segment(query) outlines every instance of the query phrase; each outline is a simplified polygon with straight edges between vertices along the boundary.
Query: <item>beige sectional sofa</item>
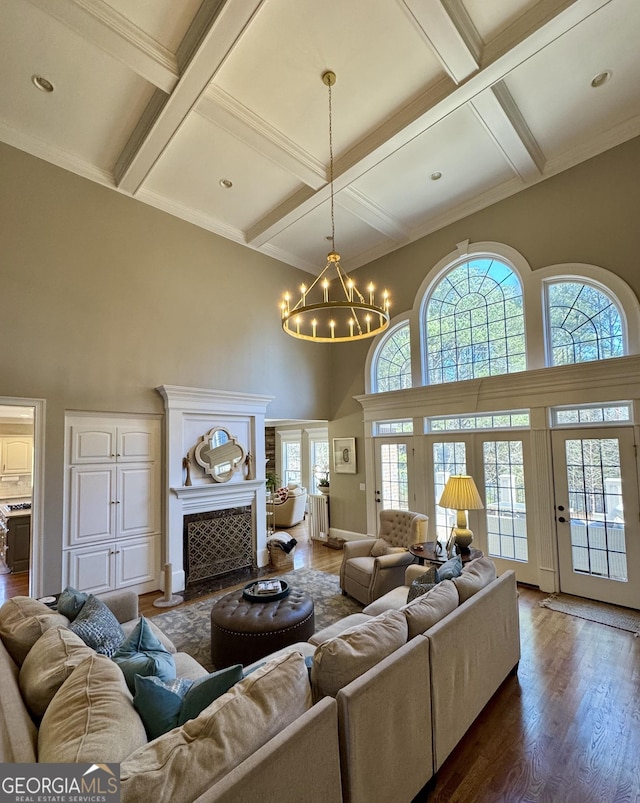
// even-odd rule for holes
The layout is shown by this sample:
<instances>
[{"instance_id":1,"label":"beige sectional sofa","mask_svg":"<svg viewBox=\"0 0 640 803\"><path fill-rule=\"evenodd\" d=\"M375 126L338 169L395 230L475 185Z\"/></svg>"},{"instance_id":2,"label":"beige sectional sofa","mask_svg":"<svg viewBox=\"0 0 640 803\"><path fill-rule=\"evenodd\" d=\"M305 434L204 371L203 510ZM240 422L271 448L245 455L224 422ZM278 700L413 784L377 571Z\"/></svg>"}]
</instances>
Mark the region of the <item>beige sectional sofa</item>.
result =
<instances>
[{"instance_id":1,"label":"beige sectional sofa","mask_svg":"<svg viewBox=\"0 0 640 803\"><path fill-rule=\"evenodd\" d=\"M517 666L520 652L516 583L513 571L493 580L485 558L481 566L469 564L460 582L444 581L427 596L405 605L407 588L393 591L370 611L351 616L304 642L282 650L246 669L254 670L194 719L147 743L134 721L137 716L127 687L107 665L116 665L103 656L88 657L65 669L70 674L55 693L37 729L29 708L33 694L21 676L28 647L16 648L21 635L34 644L50 628L64 629L64 621L50 611L30 608L12 618L0 610L0 664L5 679L0 710L0 761L29 762L46 755L48 760L121 764L122 801L262 801L303 800L317 802L410 801L432 777L511 670ZM135 623L138 608L136 596L116 592L103 598L129 630ZM83 689L84 701L96 699L100 732L87 735L91 718L70 691L75 685ZM195 678L206 673L191 657L175 652L177 675ZM105 688L113 688L109 705L117 703L118 715L112 723L104 712ZM97 666L99 683L95 689L83 685ZM72 732L71 721L82 730L82 739ZM304 660L313 655L310 676ZM407 583L419 567L410 566ZM125 727L129 739L120 738Z\"/></svg>"}]
</instances>

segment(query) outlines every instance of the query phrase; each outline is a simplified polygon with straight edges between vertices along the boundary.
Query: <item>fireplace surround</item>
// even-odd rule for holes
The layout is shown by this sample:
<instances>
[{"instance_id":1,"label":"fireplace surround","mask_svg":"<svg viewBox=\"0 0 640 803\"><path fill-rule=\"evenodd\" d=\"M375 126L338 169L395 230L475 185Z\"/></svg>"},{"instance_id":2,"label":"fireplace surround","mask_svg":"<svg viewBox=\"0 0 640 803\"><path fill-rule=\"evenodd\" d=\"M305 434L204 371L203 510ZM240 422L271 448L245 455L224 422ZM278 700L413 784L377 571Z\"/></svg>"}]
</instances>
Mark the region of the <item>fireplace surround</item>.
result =
<instances>
[{"instance_id":1,"label":"fireplace surround","mask_svg":"<svg viewBox=\"0 0 640 803\"><path fill-rule=\"evenodd\" d=\"M265 481L265 449L264 424L266 409L272 397L169 385L164 385L157 388L165 403L165 507L166 519L163 561L171 564L173 590L180 591L186 588L186 568L184 539L185 517L243 508L250 531L251 559L247 565L260 567L268 565L269 557L266 546ZM194 457L194 450L214 427L226 428L252 457L234 471L227 483L215 482L198 464ZM186 485L185 457L189 462L189 478L192 485Z\"/></svg>"}]
</instances>

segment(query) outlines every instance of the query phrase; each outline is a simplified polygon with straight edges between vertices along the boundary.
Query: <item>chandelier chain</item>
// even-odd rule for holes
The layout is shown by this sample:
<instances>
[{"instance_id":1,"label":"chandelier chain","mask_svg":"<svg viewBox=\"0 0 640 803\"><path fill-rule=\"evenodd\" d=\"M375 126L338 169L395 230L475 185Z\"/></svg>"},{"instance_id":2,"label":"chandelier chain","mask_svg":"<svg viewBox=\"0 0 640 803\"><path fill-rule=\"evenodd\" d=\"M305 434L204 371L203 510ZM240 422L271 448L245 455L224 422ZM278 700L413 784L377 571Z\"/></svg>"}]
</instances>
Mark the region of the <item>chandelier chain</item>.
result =
<instances>
[{"instance_id":1,"label":"chandelier chain","mask_svg":"<svg viewBox=\"0 0 640 803\"><path fill-rule=\"evenodd\" d=\"M333 144L332 111L332 91L330 82L328 86L329 120L329 140L330 170L330 198L331 220L331 233L332 251L335 251L335 231L334 208L334 167Z\"/></svg>"}]
</instances>

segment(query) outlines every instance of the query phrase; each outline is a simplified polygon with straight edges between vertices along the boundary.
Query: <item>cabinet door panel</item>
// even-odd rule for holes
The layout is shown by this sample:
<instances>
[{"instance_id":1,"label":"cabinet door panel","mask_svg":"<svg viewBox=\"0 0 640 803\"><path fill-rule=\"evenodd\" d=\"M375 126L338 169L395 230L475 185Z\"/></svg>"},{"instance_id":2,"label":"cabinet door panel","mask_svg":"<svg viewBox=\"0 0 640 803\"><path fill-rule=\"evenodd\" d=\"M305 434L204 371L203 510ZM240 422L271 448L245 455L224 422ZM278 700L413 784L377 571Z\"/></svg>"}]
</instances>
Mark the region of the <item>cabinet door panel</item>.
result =
<instances>
[{"instance_id":1,"label":"cabinet door panel","mask_svg":"<svg viewBox=\"0 0 640 803\"><path fill-rule=\"evenodd\" d=\"M115 547L116 557L116 580L118 588L142 583L152 583L152 590L158 587L159 549L159 539L156 535L142 538L118 542Z\"/></svg>"},{"instance_id":2,"label":"cabinet door panel","mask_svg":"<svg viewBox=\"0 0 640 803\"><path fill-rule=\"evenodd\" d=\"M155 465L143 465L118 467L118 493L117 497L118 537L126 537L156 532L157 527L156 522L157 494L155 490Z\"/></svg>"},{"instance_id":3,"label":"cabinet door panel","mask_svg":"<svg viewBox=\"0 0 640 803\"><path fill-rule=\"evenodd\" d=\"M122 426L118 427L118 438L117 451L118 461L138 462L155 460L156 425L152 422L146 422L138 426Z\"/></svg>"},{"instance_id":4,"label":"cabinet door panel","mask_svg":"<svg viewBox=\"0 0 640 803\"><path fill-rule=\"evenodd\" d=\"M2 474L32 474L33 441L32 438L8 437L2 438Z\"/></svg>"},{"instance_id":5,"label":"cabinet door panel","mask_svg":"<svg viewBox=\"0 0 640 803\"><path fill-rule=\"evenodd\" d=\"M72 425L71 430L71 462L75 464L88 463L115 462L116 457L116 428L112 426L101 426L93 424L91 425Z\"/></svg>"},{"instance_id":6,"label":"cabinet door panel","mask_svg":"<svg viewBox=\"0 0 640 803\"><path fill-rule=\"evenodd\" d=\"M115 492L115 467L106 466L97 468L71 468L70 529L70 544L78 544L97 541L112 540L116 537L115 526L116 497Z\"/></svg>"},{"instance_id":7,"label":"cabinet door panel","mask_svg":"<svg viewBox=\"0 0 640 803\"><path fill-rule=\"evenodd\" d=\"M67 574L65 585L69 585L84 592L99 593L107 591L115 587L114 566L114 544L106 544L99 547L69 550L66 554L67 558Z\"/></svg>"}]
</instances>

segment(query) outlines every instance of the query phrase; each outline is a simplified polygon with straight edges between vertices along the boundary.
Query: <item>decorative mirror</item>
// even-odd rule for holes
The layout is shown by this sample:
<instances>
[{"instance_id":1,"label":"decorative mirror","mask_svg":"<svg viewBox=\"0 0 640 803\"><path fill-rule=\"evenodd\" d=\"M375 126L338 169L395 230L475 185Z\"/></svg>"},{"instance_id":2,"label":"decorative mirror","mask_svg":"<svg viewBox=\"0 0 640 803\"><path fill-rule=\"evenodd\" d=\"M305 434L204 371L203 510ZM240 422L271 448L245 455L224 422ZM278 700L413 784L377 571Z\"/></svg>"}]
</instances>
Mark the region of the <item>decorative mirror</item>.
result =
<instances>
[{"instance_id":1,"label":"decorative mirror","mask_svg":"<svg viewBox=\"0 0 640 803\"><path fill-rule=\"evenodd\" d=\"M204 436L202 442L194 449L194 455L197 462L216 482L226 482L230 480L235 472L244 462L246 455L245 451L234 436L230 434L228 430L222 427L215 427Z\"/></svg>"}]
</instances>

